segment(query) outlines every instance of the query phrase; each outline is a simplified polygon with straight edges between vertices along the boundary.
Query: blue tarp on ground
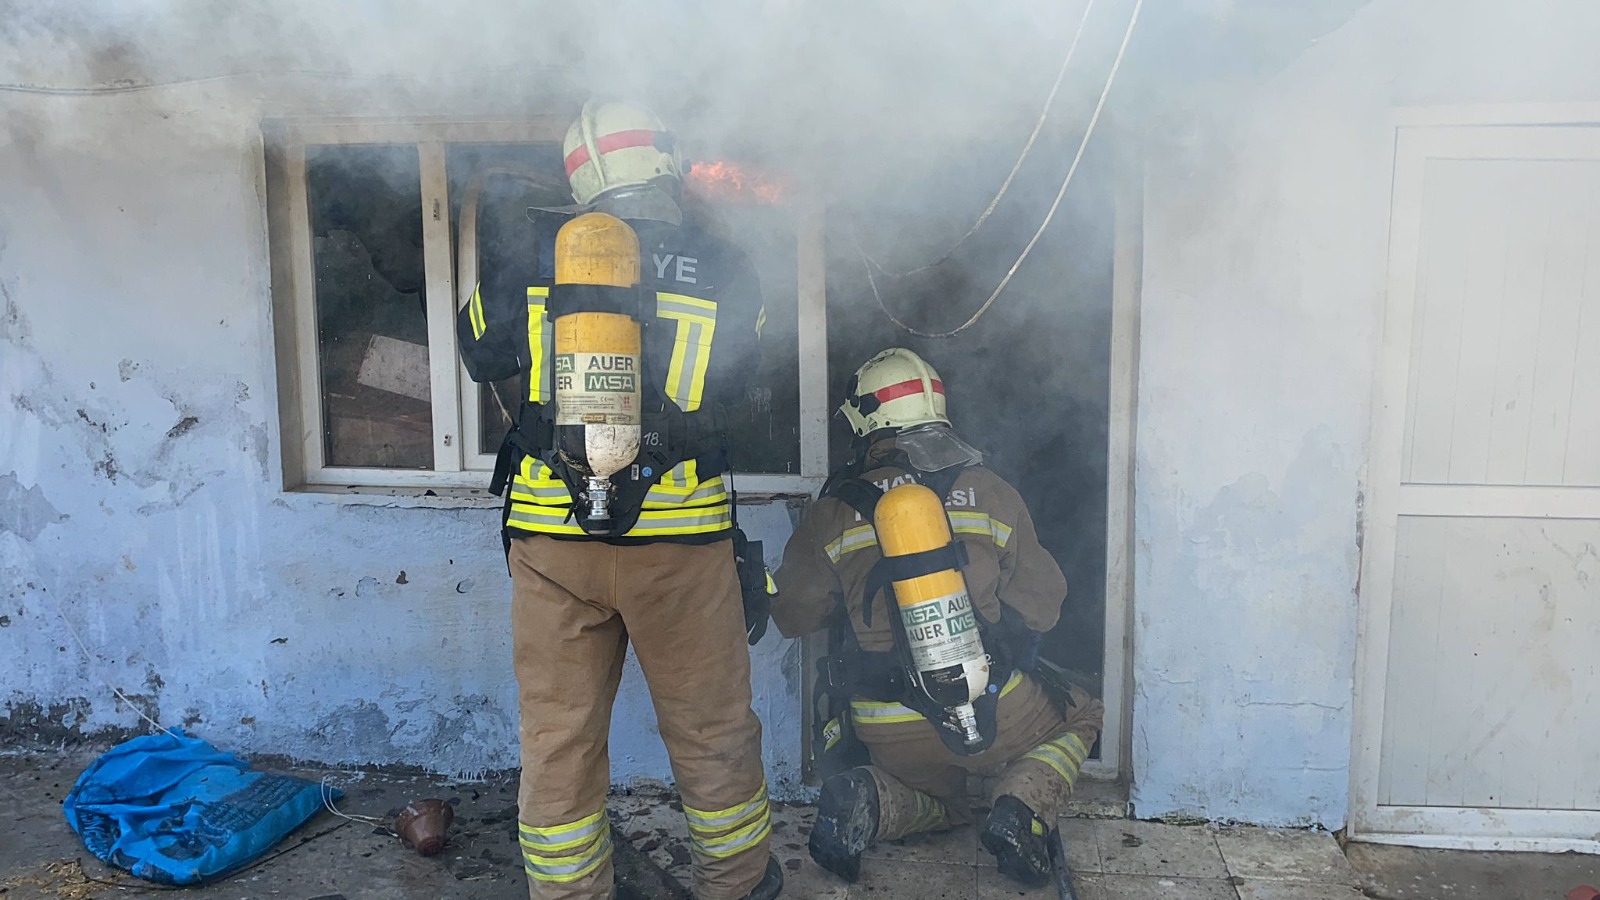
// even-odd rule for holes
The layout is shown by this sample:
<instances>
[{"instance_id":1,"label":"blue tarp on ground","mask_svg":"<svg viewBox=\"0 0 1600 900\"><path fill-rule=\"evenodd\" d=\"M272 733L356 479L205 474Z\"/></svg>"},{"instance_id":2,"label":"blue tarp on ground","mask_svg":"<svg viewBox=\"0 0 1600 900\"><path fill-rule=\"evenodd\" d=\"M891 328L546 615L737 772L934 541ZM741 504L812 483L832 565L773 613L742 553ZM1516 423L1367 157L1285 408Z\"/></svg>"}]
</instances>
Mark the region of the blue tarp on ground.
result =
<instances>
[{"instance_id":1,"label":"blue tarp on ground","mask_svg":"<svg viewBox=\"0 0 1600 900\"><path fill-rule=\"evenodd\" d=\"M132 739L103 754L81 775L62 805L69 824L96 857L146 880L171 885L195 885L252 861L314 815L322 805L321 785L303 779L252 771L247 763L202 741L174 731Z\"/></svg>"}]
</instances>

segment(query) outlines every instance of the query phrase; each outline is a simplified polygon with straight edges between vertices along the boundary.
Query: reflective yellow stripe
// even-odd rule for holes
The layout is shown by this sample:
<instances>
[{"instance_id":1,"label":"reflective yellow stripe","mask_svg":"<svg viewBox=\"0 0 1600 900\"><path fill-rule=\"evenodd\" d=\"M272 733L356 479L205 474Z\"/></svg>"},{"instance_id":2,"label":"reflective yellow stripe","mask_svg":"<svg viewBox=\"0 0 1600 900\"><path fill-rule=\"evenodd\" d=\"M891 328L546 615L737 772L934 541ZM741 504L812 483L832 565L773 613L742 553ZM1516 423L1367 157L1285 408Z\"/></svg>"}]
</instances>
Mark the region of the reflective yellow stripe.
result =
<instances>
[{"instance_id":1,"label":"reflective yellow stripe","mask_svg":"<svg viewBox=\"0 0 1600 900\"><path fill-rule=\"evenodd\" d=\"M561 857L547 857L530 850L524 845L524 868L530 876L539 881L559 883L569 883L585 877L600 868L612 854L613 847L609 829L605 829L598 837L591 848L582 853Z\"/></svg>"},{"instance_id":2,"label":"reflective yellow stripe","mask_svg":"<svg viewBox=\"0 0 1600 900\"><path fill-rule=\"evenodd\" d=\"M652 487L647 493L644 502L645 508L658 508L688 505L694 506L715 503L727 500L727 492L725 483L721 477L717 476L692 488L665 488L658 484Z\"/></svg>"},{"instance_id":3,"label":"reflective yellow stripe","mask_svg":"<svg viewBox=\"0 0 1600 900\"><path fill-rule=\"evenodd\" d=\"M837 539L826 545L825 549L831 561L836 565L845 554L877 545L875 533L872 525L860 525L847 530Z\"/></svg>"},{"instance_id":4,"label":"reflective yellow stripe","mask_svg":"<svg viewBox=\"0 0 1600 900\"><path fill-rule=\"evenodd\" d=\"M694 847L703 854L720 859L730 857L753 847L770 834L771 820L766 784L764 780L762 785L750 800L729 808L713 811L698 810L685 805L684 811Z\"/></svg>"},{"instance_id":5,"label":"reflective yellow stripe","mask_svg":"<svg viewBox=\"0 0 1600 900\"><path fill-rule=\"evenodd\" d=\"M920 791L914 791L915 811L911 823L904 829L907 835L944 828L948 825L947 810L939 800Z\"/></svg>"},{"instance_id":6,"label":"reflective yellow stripe","mask_svg":"<svg viewBox=\"0 0 1600 900\"><path fill-rule=\"evenodd\" d=\"M571 498L566 486L543 462L533 457L529 456L522 459L519 470L512 480L511 490L513 502L549 505L570 505Z\"/></svg>"},{"instance_id":7,"label":"reflective yellow stripe","mask_svg":"<svg viewBox=\"0 0 1600 900\"><path fill-rule=\"evenodd\" d=\"M989 536L996 546L1003 549L1009 541L1013 529L984 513L976 512L962 512L950 511L949 516L952 529L955 533L984 535Z\"/></svg>"},{"instance_id":8,"label":"reflective yellow stripe","mask_svg":"<svg viewBox=\"0 0 1600 900\"><path fill-rule=\"evenodd\" d=\"M996 546L1003 549L1010 540L1013 529L983 513L967 512L948 512L953 533L989 536ZM845 531L840 537L824 546L831 562L837 564L846 554L878 545L872 525L860 525Z\"/></svg>"},{"instance_id":9,"label":"reflective yellow stripe","mask_svg":"<svg viewBox=\"0 0 1600 900\"><path fill-rule=\"evenodd\" d=\"M711 839L703 839L692 836L692 843L703 853L717 859L723 859L751 849L770 834L771 828L770 809L764 806L758 819L745 827L719 838Z\"/></svg>"},{"instance_id":10,"label":"reflective yellow stripe","mask_svg":"<svg viewBox=\"0 0 1600 900\"><path fill-rule=\"evenodd\" d=\"M519 822L519 842L524 859L524 868L533 879L546 882L567 883L583 878L598 869L610 856L613 849L608 821L603 810L575 822L551 826L533 826Z\"/></svg>"},{"instance_id":11,"label":"reflective yellow stripe","mask_svg":"<svg viewBox=\"0 0 1600 900\"><path fill-rule=\"evenodd\" d=\"M1032 759L1046 764L1055 771L1070 785L1074 784L1083 764L1090 750L1077 735L1070 732L1040 745L1024 755L1022 759Z\"/></svg>"},{"instance_id":12,"label":"reflective yellow stripe","mask_svg":"<svg viewBox=\"0 0 1600 900\"><path fill-rule=\"evenodd\" d=\"M859 725L880 725L924 721L924 717L919 713L899 703L852 699L851 704L852 715ZM1021 671L1014 671L1001 689L1000 695L1003 699L1021 683L1023 677Z\"/></svg>"},{"instance_id":13,"label":"reflective yellow stripe","mask_svg":"<svg viewBox=\"0 0 1600 900\"><path fill-rule=\"evenodd\" d=\"M474 339L482 339L486 331L486 322L484 317L481 296L481 284L476 286L469 302L469 317L473 327Z\"/></svg>"},{"instance_id":14,"label":"reflective yellow stripe","mask_svg":"<svg viewBox=\"0 0 1600 900\"><path fill-rule=\"evenodd\" d=\"M732 513L728 503L684 509L671 508L643 510L637 524L623 536L633 537L714 533L731 527ZM530 532L577 535L586 534L574 519L569 519L570 509L566 506L545 506L538 504L513 502L508 521L509 526Z\"/></svg>"},{"instance_id":15,"label":"reflective yellow stripe","mask_svg":"<svg viewBox=\"0 0 1600 900\"><path fill-rule=\"evenodd\" d=\"M529 286L526 290L528 313L528 339L531 359L529 377L529 402L546 402L550 396L549 374L546 362L550 355L551 332L546 315L546 303L550 288Z\"/></svg>"},{"instance_id":16,"label":"reflective yellow stripe","mask_svg":"<svg viewBox=\"0 0 1600 900\"><path fill-rule=\"evenodd\" d=\"M703 832L722 830L743 822L762 809L767 805L767 786L764 780L750 800L725 809L713 811L704 811L693 808L685 804L683 810L691 832Z\"/></svg>"},{"instance_id":17,"label":"reflective yellow stripe","mask_svg":"<svg viewBox=\"0 0 1600 900\"><path fill-rule=\"evenodd\" d=\"M756 335L759 341L762 337L762 333L767 320L767 312L764 304L759 311L755 327Z\"/></svg>"},{"instance_id":18,"label":"reflective yellow stripe","mask_svg":"<svg viewBox=\"0 0 1600 900\"><path fill-rule=\"evenodd\" d=\"M606 826L604 812L602 811L575 822L556 826L538 827L519 822L520 839L524 846L537 847L541 852L564 850L592 842L594 835Z\"/></svg>"},{"instance_id":19,"label":"reflective yellow stripe","mask_svg":"<svg viewBox=\"0 0 1600 900\"><path fill-rule=\"evenodd\" d=\"M715 330L717 305L713 302L678 294L657 292L657 317L677 321L672 354L666 380L666 394L684 411L696 411L702 403L706 371L708 367Z\"/></svg>"}]
</instances>

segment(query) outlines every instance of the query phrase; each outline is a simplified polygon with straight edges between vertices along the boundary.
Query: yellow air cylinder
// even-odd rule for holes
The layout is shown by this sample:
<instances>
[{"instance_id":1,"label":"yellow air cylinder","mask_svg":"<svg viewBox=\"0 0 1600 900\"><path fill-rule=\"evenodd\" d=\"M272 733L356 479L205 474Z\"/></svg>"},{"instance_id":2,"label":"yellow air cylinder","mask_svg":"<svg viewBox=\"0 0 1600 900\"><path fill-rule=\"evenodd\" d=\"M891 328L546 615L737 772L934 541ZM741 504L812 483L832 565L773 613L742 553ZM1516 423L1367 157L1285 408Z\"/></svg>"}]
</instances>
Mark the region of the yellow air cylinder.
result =
<instances>
[{"instance_id":1,"label":"yellow air cylinder","mask_svg":"<svg viewBox=\"0 0 1600 900\"><path fill-rule=\"evenodd\" d=\"M586 472L589 529L601 534L609 528L612 487L608 477L632 464L639 454L641 429L641 325L634 316L605 310L564 313L554 320L554 394L558 443L564 454ZM575 218L562 226L555 240L555 284L560 285L589 285L629 288L639 284L640 255L637 237L625 221L593 211Z\"/></svg>"},{"instance_id":2,"label":"yellow air cylinder","mask_svg":"<svg viewBox=\"0 0 1600 900\"><path fill-rule=\"evenodd\" d=\"M963 575L953 568L892 582L896 603L908 639L916 682L932 701L951 710L965 733L967 744L981 743L973 703L989 686L989 664ZM874 514L874 526L883 556L890 558L939 549L954 540L942 501L933 490L916 483L907 483L889 489L878 502Z\"/></svg>"}]
</instances>

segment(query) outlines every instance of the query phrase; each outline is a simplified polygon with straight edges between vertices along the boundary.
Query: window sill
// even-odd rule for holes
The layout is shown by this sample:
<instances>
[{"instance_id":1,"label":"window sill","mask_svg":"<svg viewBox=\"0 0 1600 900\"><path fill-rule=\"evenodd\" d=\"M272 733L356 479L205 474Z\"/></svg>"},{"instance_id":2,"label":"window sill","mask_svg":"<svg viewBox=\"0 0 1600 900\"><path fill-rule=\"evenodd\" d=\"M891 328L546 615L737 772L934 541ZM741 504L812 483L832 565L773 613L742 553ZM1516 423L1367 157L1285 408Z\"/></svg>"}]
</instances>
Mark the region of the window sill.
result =
<instances>
[{"instance_id":1,"label":"window sill","mask_svg":"<svg viewBox=\"0 0 1600 900\"><path fill-rule=\"evenodd\" d=\"M409 487L341 486L308 484L287 489L283 496L290 503L300 502L315 505L328 504L402 508L472 509L499 509L504 501L484 489L444 487L432 488Z\"/></svg>"},{"instance_id":2,"label":"window sill","mask_svg":"<svg viewBox=\"0 0 1600 900\"><path fill-rule=\"evenodd\" d=\"M283 496L287 502L315 505L331 504L393 508L483 509L499 509L504 501L483 488L445 487L344 485L304 484L285 490ZM795 476L768 476L746 475L736 476L735 485L741 506L813 497L824 479Z\"/></svg>"}]
</instances>

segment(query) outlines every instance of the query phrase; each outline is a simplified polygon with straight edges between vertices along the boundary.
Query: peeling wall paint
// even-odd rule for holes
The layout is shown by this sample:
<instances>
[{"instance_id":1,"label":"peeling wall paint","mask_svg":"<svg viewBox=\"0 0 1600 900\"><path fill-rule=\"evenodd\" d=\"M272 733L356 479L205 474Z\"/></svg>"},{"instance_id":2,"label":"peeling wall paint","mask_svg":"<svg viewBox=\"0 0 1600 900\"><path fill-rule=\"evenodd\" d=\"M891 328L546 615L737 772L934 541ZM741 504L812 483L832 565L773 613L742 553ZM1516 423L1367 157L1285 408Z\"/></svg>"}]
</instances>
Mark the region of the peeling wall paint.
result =
<instances>
[{"instance_id":1,"label":"peeling wall paint","mask_svg":"<svg viewBox=\"0 0 1600 900\"><path fill-rule=\"evenodd\" d=\"M1281 825L1344 826L1349 792L1361 506L1376 352L1383 309L1394 107L1426 104L1539 102L1600 99L1600 73L1591 60L1600 14L1591 4L1554 0L1512 5L1478 0L1376 0L1266 84L1203 87L1184 120L1168 122L1151 141L1147 164L1136 464L1133 752L1135 810L1142 818L1174 815Z\"/></svg>"},{"instance_id":2,"label":"peeling wall paint","mask_svg":"<svg viewBox=\"0 0 1600 900\"><path fill-rule=\"evenodd\" d=\"M202 86L165 89L159 98L5 98L0 118L0 376L0 744L120 736L142 727L137 713L112 695L115 687L145 714L235 750L349 764L408 764L453 774L515 767L518 717L508 629L510 587L498 539L498 510L283 492L278 482L278 431L260 150L260 103ZM753 653L757 710L765 722L768 772L778 796L790 795L799 781L798 652L773 632ZM647 693L630 658L610 736L615 779L671 779ZM741 523L777 557L792 527L783 503L742 508Z\"/></svg>"}]
</instances>

